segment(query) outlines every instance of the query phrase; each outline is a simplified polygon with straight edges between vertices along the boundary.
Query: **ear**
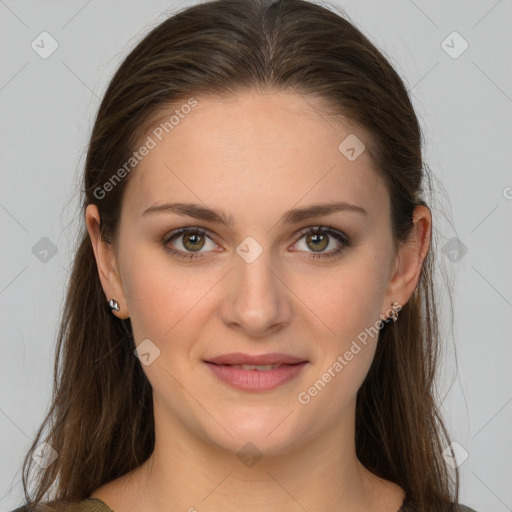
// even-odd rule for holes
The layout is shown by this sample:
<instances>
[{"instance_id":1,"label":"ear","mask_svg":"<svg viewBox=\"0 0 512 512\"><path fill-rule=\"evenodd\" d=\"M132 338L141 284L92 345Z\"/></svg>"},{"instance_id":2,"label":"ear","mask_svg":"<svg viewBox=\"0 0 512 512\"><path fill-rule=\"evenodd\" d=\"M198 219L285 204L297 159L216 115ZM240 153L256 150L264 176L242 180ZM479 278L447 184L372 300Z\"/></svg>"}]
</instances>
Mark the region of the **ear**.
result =
<instances>
[{"instance_id":1,"label":"ear","mask_svg":"<svg viewBox=\"0 0 512 512\"><path fill-rule=\"evenodd\" d=\"M100 280L107 302L114 298L119 304L121 310L112 312L119 318L124 319L129 317L128 309L126 299L119 272L117 259L114 247L111 243L105 241L101 235L100 224L100 217L98 209L96 205L90 205L86 207L85 218L87 228L95 256Z\"/></svg>"},{"instance_id":2,"label":"ear","mask_svg":"<svg viewBox=\"0 0 512 512\"><path fill-rule=\"evenodd\" d=\"M408 240L399 245L383 306L383 311L389 311L392 303L397 302L403 307L413 293L418 283L423 263L430 247L432 220L430 210L424 206L416 206L413 212L413 226Z\"/></svg>"}]
</instances>

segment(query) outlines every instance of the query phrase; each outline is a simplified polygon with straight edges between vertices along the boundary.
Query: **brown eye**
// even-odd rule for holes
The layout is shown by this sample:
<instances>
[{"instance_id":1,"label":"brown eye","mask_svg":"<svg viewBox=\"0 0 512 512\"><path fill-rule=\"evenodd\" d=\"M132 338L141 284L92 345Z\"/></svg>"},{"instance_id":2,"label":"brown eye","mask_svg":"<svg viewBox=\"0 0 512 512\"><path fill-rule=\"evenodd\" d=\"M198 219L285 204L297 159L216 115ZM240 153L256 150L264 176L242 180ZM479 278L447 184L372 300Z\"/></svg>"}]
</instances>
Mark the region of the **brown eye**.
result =
<instances>
[{"instance_id":1,"label":"brown eye","mask_svg":"<svg viewBox=\"0 0 512 512\"><path fill-rule=\"evenodd\" d=\"M302 236L299 241L295 244L295 250L307 253L310 258L327 258L341 255L342 251L351 245L350 238L345 233L330 227L321 226L319 227L312 227L308 228L302 232Z\"/></svg>"},{"instance_id":2,"label":"brown eye","mask_svg":"<svg viewBox=\"0 0 512 512\"><path fill-rule=\"evenodd\" d=\"M182 242L184 247L188 250L193 251L201 250L205 243L205 239L204 235L196 233L190 233L182 235Z\"/></svg>"},{"instance_id":3,"label":"brown eye","mask_svg":"<svg viewBox=\"0 0 512 512\"><path fill-rule=\"evenodd\" d=\"M162 242L166 249L174 255L189 259L203 257L205 252L211 250L215 250L217 246L210 236L208 236L203 228L195 227L185 227L177 230L165 236Z\"/></svg>"},{"instance_id":4,"label":"brown eye","mask_svg":"<svg viewBox=\"0 0 512 512\"><path fill-rule=\"evenodd\" d=\"M316 252L325 250L329 243L329 239L328 235L320 233L314 233L306 236L306 243L310 248Z\"/></svg>"}]
</instances>

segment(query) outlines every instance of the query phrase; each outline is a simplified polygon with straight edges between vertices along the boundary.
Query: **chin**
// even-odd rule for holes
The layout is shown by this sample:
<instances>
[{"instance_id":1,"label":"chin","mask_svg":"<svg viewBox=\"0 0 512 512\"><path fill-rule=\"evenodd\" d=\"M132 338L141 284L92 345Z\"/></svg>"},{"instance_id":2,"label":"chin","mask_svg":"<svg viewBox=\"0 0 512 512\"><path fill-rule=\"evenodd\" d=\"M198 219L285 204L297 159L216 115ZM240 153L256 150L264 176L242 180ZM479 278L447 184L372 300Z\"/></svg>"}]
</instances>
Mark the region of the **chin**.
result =
<instances>
[{"instance_id":1,"label":"chin","mask_svg":"<svg viewBox=\"0 0 512 512\"><path fill-rule=\"evenodd\" d=\"M302 443L306 442L312 430L298 415L298 411L294 410L290 407L286 408L268 405L263 408L254 407L241 407L224 414L220 413L220 417L224 418L223 424L228 432L221 428L211 431L211 425L205 425L204 433L210 443L230 452L235 453L238 458L248 455L261 456L274 456L285 455Z\"/></svg>"}]
</instances>

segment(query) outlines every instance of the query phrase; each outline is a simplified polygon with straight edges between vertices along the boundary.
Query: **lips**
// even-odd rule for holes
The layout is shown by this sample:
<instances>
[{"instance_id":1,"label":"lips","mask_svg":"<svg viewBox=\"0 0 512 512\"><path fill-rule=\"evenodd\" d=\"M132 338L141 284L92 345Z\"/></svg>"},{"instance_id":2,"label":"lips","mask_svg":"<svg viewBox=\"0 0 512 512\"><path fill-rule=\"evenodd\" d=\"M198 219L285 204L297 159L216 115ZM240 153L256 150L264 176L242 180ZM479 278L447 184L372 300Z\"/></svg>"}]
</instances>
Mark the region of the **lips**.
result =
<instances>
[{"instance_id":1,"label":"lips","mask_svg":"<svg viewBox=\"0 0 512 512\"><path fill-rule=\"evenodd\" d=\"M272 353L256 355L252 355L240 353L229 353L231 354L226 354L206 360L206 362L213 363L219 365L227 365L231 366L236 365L252 365L256 366L277 365L288 365L306 362L305 359L287 354L279 353Z\"/></svg>"},{"instance_id":2,"label":"lips","mask_svg":"<svg viewBox=\"0 0 512 512\"><path fill-rule=\"evenodd\" d=\"M232 387L245 391L259 392L272 390L299 376L308 361L299 357L278 353L255 355L251 355L239 353L232 353L205 360L204 362L218 379Z\"/></svg>"}]
</instances>

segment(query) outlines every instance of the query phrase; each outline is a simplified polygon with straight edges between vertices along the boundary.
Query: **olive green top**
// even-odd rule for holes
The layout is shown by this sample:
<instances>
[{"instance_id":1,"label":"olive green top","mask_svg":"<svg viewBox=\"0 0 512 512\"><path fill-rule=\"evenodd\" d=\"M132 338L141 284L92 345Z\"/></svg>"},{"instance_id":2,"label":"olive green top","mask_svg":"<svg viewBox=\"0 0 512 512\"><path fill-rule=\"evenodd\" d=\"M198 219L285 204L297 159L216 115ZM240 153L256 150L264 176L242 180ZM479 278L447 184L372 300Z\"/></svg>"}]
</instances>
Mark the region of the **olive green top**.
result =
<instances>
[{"instance_id":1,"label":"olive green top","mask_svg":"<svg viewBox=\"0 0 512 512\"><path fill-rule=\"evenodd\" d=\"M88 498L78 502L63 504L62 503L54 508L59 512L114 512L111 508L98 498ZM415 512L416 510L412 501L406 497L400 508L397 512ZM472 509L463 505L458 505L458 512L477 512ZM26 512L23 506L10 512Z\"/></svg>"}]
</instances>

